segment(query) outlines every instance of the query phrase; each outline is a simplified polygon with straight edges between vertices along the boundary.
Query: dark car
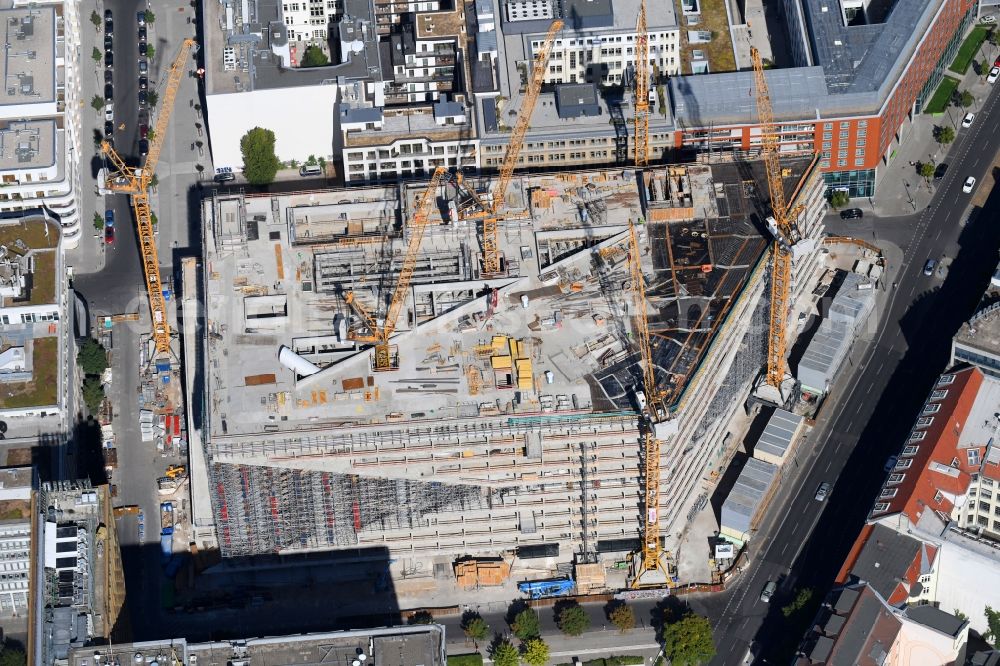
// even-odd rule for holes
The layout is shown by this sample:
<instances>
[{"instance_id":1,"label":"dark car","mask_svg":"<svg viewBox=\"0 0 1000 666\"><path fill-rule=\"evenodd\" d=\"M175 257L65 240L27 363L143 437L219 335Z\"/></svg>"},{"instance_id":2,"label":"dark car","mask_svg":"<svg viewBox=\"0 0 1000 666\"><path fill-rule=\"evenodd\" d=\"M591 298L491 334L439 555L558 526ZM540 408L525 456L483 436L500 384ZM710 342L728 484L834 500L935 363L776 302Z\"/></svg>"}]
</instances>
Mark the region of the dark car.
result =
<instances>
[{"instance_id":1,"label":"dark car","mask_svg":"<svg viewBox=\"0 0 1000 666\"><path fill-rule=\"evenodd\" d=\"M109 84L113 83L113 72L110 70L105 70L104 75L104 80L105 84Z\"/></svg>"},{"instance_id":2,"label":"dark car","mask_svg":"<svg viewBox=\"0 0 1000 666\"><path fill-rule=\"evenodd\" d=\"M137 22L140 27L145 26L146 24L145 11L138 11L137 14Z\"/></svg>"},{"instance_id":3,"label":"dark car","mask_svg":"<svg viewBox=\"0 0 1000 666\"><path fill-rule=\"evenodd\" d=\"M105 9L104 14L105 31L108 35L112 33L113 25L113 14L111 9Z\"/></svg>"},{"instance_id":4,"label":"dark car","mask_svg":"<svg viewBox=\"0 0 1000 666\"><path fill-rule=\"evenodd\" d=\"M114 211L111 209L106 209L105 214L105 228L114 227Z\"/></svg>"},{"instance_id":5,"label":"dark car","mask_svg":"<svg viewBox=\"0 0 1000 666\"><path fill-rule=\"evenodd\" d=\"M106 121L104 124L104 133L106 137L111 137L114 132L114 123L111 121Z\"/></svg>"},{"instance_id":6,"label":"dark car","mask_svg":"<svg viewBox=\"0 0 1000 666\"><path fill-rule=\"evenodd\" d=\"M106 9L104 12L104 18L106 23L113 20L113 13L111 9Z\"/></svg>"},{"instance_id":7,"label":"dark car","mask_svg":"<svg viewBox=\"0 0 1000 666\"><path fill-rule=\"evenodd\" d=\"M139 55L143 57L147 56L147 42L143 40L138 42L138 49Z\"/></svg>"},{"instance_id":8,"label":"dark car","mask_svg":"<svg viewBox=\"0 0 1000 666\"><path fill-rule=\"evenodd\" d=\"M140 26L137 31L139 41L147 41L147 31L145 26Z\"/></svg>"},{"instance_id":9,"label":"dark car","mask_svg":"<svg viewBox=\"0 0 1000 666\"><path fill-rule=\"evenodd\" d=\"M148 95L146 91L140 91L138 94L138 103L140 107L146 107L148 99Z\"/></svg>"},{"instance_id":10,"label":"dark car","mask_svg":"<svg viewBox=\"0 0 1000 666\"><path fill-rule=\"evenodd\" d=\"M858 208L852 208L844 210L840 213L840 217L845 220L852 219L859 219L863 217L863 211Z\"/></svg>"},{"instance_id":11,"label":"dark car","mask_svg":"<svg viewBox=\"0 0 1000 666\"><path fill-rule=\"evenodd\" d=\"M140 76L138 80L139 90L147 90L148 86L148 78L145 76Z\"/></svg>"},{"instance_id":12,"label":"dark car","mask_svg":"<svg viewBox=\"0 0 1000 666\"><path fill-rule=\"evenodd\" d=\"M114 97L113 87L110 83L104 86L104 97L106 101L112 101Z\"/></svg>"},{"instance_id":13,"label":"dark car","mask_svg":"<svg viewBox=\"0 0 1000 666\"><path fill-rule=\"evenodd\" d=\"M149 141L145 139L142 139L138 142L139 148L140 157L144 157L148 154L149 150Z\"/></svg>"},{"instance_id":14,"label":"dark car","mask_svg":"<svg viewBox=\"0 0 1000 666\"><path fill-rule=\"evenodd\" d=\"M148 126L145 124L141 124L139 127L139 135L141 139L146 139L148 136Z\"/></svg>"},{"instance_id":15,"label":"dark car","mask_svg":"<svg viewBox=\"0 0 1000 666\"><path fill-rule=\"evenodd\" d=\"M104 48L107 53L113 50L113 39L110 34L106 34L104 38Z\"/></svg>"},{"instance_id":16,"label":"dark car","mask_svg":"<svg viewBox=\"0 0 1000 666\"><path fill-rule=\"evenodd\" d=\"M106 68L113 68L113 53L110 51L106 52L104 57L105 63Z\"/></svg>"},{"instance_id":17,"label":"dark car","mask_svg":"<svg viewBox=\"0 0 1000 666\"><path fill-rule=\"evenodd\" d=\"M934 172L934 180L939 180L943 178L947 171L948 167L948 163L942 163L938 164Z\"/></svg>"}]
</instances>

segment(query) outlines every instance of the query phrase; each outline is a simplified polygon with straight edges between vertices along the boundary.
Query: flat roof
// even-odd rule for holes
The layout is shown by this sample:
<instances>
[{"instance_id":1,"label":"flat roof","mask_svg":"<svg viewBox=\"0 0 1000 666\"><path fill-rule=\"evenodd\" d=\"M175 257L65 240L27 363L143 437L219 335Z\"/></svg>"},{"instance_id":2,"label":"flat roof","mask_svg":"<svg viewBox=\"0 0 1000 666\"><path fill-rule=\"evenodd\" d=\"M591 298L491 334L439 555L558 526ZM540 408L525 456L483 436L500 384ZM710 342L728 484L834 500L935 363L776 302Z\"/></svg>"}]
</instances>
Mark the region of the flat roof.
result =
<instances>
[{"instance_id":1,"label":"flat roof","mask_svg":"<svg viewBox=\"0 0 1000 666\"><path fill-rule=\"evenodd\" d=\"M30 121L10 122L4 126L0 125L0 170L20 170L44 168L54 166L56 162L57 133L55 120L28 120Z\"/></svg>"},{"instance_id":2,"label":"flat roof","mask_svg":"<svg viewBox=\"0 0 1000 666\"><path fill-rule=\"evenodd\" d=\"M722 506L720 523L722 527L744 532L750 531L753 520L773 484L779 468L775 465L755 458L748 458L745 464Z\"/></svg>"},{"instance_id":3,"label":"flat roof","mask_svg":"<svg viewBox=\"0 0 1000 666\"><path fill-rule=\"evenodd\" d=\"M921 555L922 542L877 523L871 531L853 566L850 570L850 574L860 581L867 583L887 601L891 598L898 585L907 581L907 574L914 561Z\"/></svg>"},{"instance_id":4,"label":"flat roof","mask_svg":"<svg viewBox=\"0 0 1000 666\"><path fill-rule=\"evenodd\" d=\"M47 103L55 101L56 89L56 16L54 7L32 7L0 10L0 18L4 23L5 38L3 62L4 85L0 92L0 105L17 105Z\"/></svg>"},{"instance_id":5,"label":"flat roof","mask_svg":"<svg viewBox=\"0 0 1000 666\"><path fill-rule=\"evenodd\" d=\"M804 421L804 417L779 408L775 410L755 446L755 451L759 450L781 458L786 454L799 428Z\"/></svg>"}]
</instances>

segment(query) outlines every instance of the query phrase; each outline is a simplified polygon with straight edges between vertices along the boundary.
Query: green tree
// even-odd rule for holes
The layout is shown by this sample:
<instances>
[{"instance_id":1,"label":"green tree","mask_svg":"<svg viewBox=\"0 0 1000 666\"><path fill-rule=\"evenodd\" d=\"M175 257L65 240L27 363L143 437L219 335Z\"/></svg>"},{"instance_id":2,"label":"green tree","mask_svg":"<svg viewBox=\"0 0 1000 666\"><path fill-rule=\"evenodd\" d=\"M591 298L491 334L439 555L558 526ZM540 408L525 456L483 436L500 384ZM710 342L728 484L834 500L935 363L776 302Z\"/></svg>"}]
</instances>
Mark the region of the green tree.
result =
<instances>
[{"instance_id":1,"label":"green tree","mask_svg":"<svg viewBox=\"0 0 1000 666\"><path fill-rule=\"evenodd\" d=\"M265 185L272 182L281 164L274 151L275 141L275 136L272 130L255 127L247 132L241 139L240 145L243 158L243 173L248 182L253 185Z\"/></svg>"},{"instance_id":2,"label":"green tree","mask_svg":"<svg viewBox=\"0 0 1000 666\"><path fill-rule=\"evenodd\" d=\"M310 45L307 48L300 62L300 67L317 67L329 65L329 59L319 46Z\"/></svg>"},{"instance_id":3,"label":"green tree","mask_svg":"<svg viewBox=\"0 0 1000 666\"><path fill-rule=\"evenodd\" d=\"M152 44L148 44L147 47L147 57L149 60L153 60L155 56L156 51L154 46Z\"/></svg>"},{"instance_id":4,"label":"green tree","mask_svg":"<svg viewBox=\"0 0 1000 666\"><path fill-rule=\"evenodd\" d=\"M434 619L430 612L423 610L419 610L408 617L408 625L425 625L433 623Z\"/></svg>"},{"instance_id":5,"label":"green tree","mask_svg":"<svg viewBox=\"0 0 1000 666\"><path fill-rule=\"evenodd\" d=\"M955 617L964 622L968 620L968 615L964 613L960 610L956 608L952 613Z\"/></svg>"},{"instance_id":6,"label":"green tree","mask_svg":"<svg viewBox=\"0 0 1000 666\"><path fill-rule=\"evenodd\" d=\"M517 638L523 641L540 636L540 623L538 613L532 608L526 608L517 613L511 625L512 630Z\"/></svg>"},{"instance_id":7,"label":"green tree","mask_svg":"<svg viewBox=\"0 0 1000 666\"><path fill-rule=\"evenodd\" d=\"M77 363L83 371L85 375L101 375L108 366L106 351L102 345L92 338L87 338L80 347L77 357ZM100 214L95 214L95 227L98 218Z\"/></svg>"},{"instance_id":8,"label":"green tree","mask_svg":"<svg viewBox=\"0 0 1000 666\"><path fill-rule=\"evenodd\" d=\"M155 107L158 103L158 94L154 91L149 91L147 97L148 104L151 108Z\"/></svg>"},{"instance_id":9,"label":"green tree","mask_svg":"<svg viewBox=\"0 0 1000 666\"><path fill-rule=\"evenodd\" d=\"M4 645L0 650L0 666L25 666L27 662L26 657L26 653L21 648Z\"/></svg>"},{"instance_id":10,"label":"green tree","mask_svg":"<svg viewBox=\"0 0 1000 666\"><path fill-rule=\"evenodd\" d=\"M950 144L955 138L955 130L949 126L937 126L934 130L934 138L939 144L944 145Z\"/></svg>"},{"instance_id":11,"label":"green tree","mask_svg":"<svg viewBox=\"0 0 1000 666\"><path fill-rule=\"evenodd\" d=\"M490 649L490 654L495 666L518 666L520 662L520 656L516 647L507 638L502 638L494 643Z\"/></svg>"},{"instance_id":12,"label":"green tree","mask_svg":"<svg viewBox=\"0 0 1000 666\"><path fill-rule=\"evenodd\" d=\"M103 98L99 95L96 95L92 98L91 105L97 112L103 109L105 105Z\"/></svg>"},{"instance_id":13,"label":"green tree","mask_svg":"<svg viewBox=\"0 0 1000 666\"><path fill-rule=\"evenodd\" d=\"M489 634L490 628L486 621L477 613L467 613L463 618L461 628L468 639L472 640L478 650L478 642L486 639Z\"/></svg>"},{"instance_id":14,"label":"green tree","mask_svg":"<svg viewBox=\"0 0 1000 666\"><path fill-rule=\"evenodd\" d=\"M104 230L105 223L103 218L99 212L95 212L93 219L93 224L95 229L99 231ZM90 339L87 340L90 342ZM81 353L82 355L82 348ZM79 359L79 353L78 356Z\"/></svg>"},{"instance_id":15,"label":"green tree","mask_svg":"<svg viewBox=\"0 0 1000 666\"><path fill-rule=\"evenodd\" d=\"M94 47L92 51L92 59L98 64L102 61L103 55L99 48Z\"/></svg>"},{"instance_id":16,"label":"green tree","mask_svg":"<svg viewBox=\"0 0 1000 666\"><path fill-rule=\"evenodd\" d=\"M830 196L830 204L835 210L846 206L850 203L850 198L848 193L842 190L834 190Z\"/></svg>"},{"instance_id":17,"label":"green tree","mask_svg":"<svg viewBox=\"0 0 1000 666\"><path fill-rule=\"evenodd\" d=\"M956 104L962 108L966 108L971 107L975 100L973 95L967 90L963 90L956 94Z\"/></svg>"},{"instance_id":18,"label":"green tree","mask_svg":"<svg viewBox=\"0 0 1000 666\"><path fill-rule=\"evenodd\" d=\"M560 630L565 634L569 636L579 636L586 632L590 626L590 619L586 612L579 604L574 602L564 605L557 613L557 624Z\"/></svg>"},{"instance_id":19,"label":"green tree","mask_svg":"<svg viewBox=\"0 0 1000 666\"><path fill-rule=\"evenodd\" d=\"M918 170L919 175L929 182L933 176L935 172L935 165L931 162L920 162Z\"/></svg>"},{"instance_id":20,"label":"green tree","mask_svg":"<svg viewBox=\"0 0 1000 666\"><path fill-rule=\"evenodd\" d=\"M676 622L669 624L664 628L663 635L664 644L663 653L673 666L694 666L698 664L706 663L714 657L716 650L713 642L711 624L707 618L689 613Z\"/></svg>"},{"instance_id":21,"label":"green tree","mask_svg":"<svg viewBox=\"0 0 1000 666\"><path fill-rule=\"evenodd\" d=\"M611 607L608 613L608 618L613 625L622 633L626 633L635 627L636 621L635 614L632 608L622 601Z\"/></svg>"},{"instance_id":22,"label":"green tree","mask_svg":"<svg viewBox=\"0 0 1000 666\"><path fill-rule=\"evenodd\" d=\"M85 404L89 412L93 414L99 410L101 404L105 397L104 390L99 377L93 376L87 376L84 380L82 390L82 396Z\"/></svg>"},{"instance_id":23,"label":"green tree","mask_svg":"<svg viewBox=\"0 0 1000 666\"><path fill-rule=\"evenodd\" d=\"M99 29L102 24L102 18L95 9L90 16L90 20L95 27Z\"/></svg>"},{"instance_id":24,"label":"green tree","mask_svg":"<svg viewBox=\"0 0 1000 666\"><path fill-rule=\"evenodd\" d=\"M992 644L996 649L1000 649L1000 610L994 610L991 606L986 606L984 611L988 627L988 631L984 634L983 638Z\"/></svg>"},{"instance_id":25,"label":"green tree","mask_svg":"<svg viewBox=\"0 0 1000 666\"><path fill-rule=\"evenodd\" d=\"M795 598L788 604L781 609L782 613L785 618L790 618L808 605L814 593L811 588L801 588L798 592Z\"/></svg>"},{"instance_id":26,"label":"green tree","mask_svg":"<svg viewBox=\"0 0 1000 666\"><path fill-rule=\"evenodd\" d=\"M521 649L523 660L530 666L545 666L549 660L550 656L550 650L548 645L539 637L535 637L527 640L522 644Z\"/></svg>"},{"instance_id":27,"label":"green tree","mask_svg":"<svg viewBox=\"0 0 1000 666\"><path fill-rule=\"evenodd\" d=\"M156 18L155 15L151 10L148 9L144 11L144 16L146 23L150 24L154 23Z\"/></svg>"}]
</instances>

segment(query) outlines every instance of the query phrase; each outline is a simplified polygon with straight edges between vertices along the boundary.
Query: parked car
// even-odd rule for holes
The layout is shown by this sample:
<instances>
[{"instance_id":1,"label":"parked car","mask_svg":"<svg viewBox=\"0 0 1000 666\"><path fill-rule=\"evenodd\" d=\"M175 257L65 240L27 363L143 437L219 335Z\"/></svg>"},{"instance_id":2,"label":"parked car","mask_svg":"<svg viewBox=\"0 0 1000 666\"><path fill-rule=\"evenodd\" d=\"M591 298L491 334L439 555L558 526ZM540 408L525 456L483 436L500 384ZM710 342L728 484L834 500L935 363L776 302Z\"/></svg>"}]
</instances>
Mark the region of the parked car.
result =
<instances>
[{"instance_id":1,"label":"parked car","mask_svg":"<svg viewBox=\"0 0 1000 666\"><path fill-rule=\"evenodd\" d=\"M105 34L104 41L104 48L106 53L113 51L113 37L109 34Z\"/></svg>"},{"instance_id":2,"label":"parked car","mask_svg":"<svg viewBox=\"0 0 1000 666\"><path fill-rule=\"evenodd\" d=\"M113 103L105 104L105 121L114 121L113 108Z\"/></svg>"},{"instance_id":3,"label":"parked car","mask_svg":"<svg viewBox=\"0 0 1000 666\"><path fill-rule=\"evenodd\" d=\"M105 214L105 226L106 228L110 227L114 227L114 211L111 209L106 209Z\"/></svg>"},{"instance_id":4,"label":"parked car","mask_svg":"<svg viewBox=\"0 0 1000 666\"><path fill-rule=\"evenodd\" d=\"M144 10L137 12L137 24L141 27L146 25L145 14Z\"/></svg>"},{"instance_id":5,"label":"parked car","mask_svg":"<svg viewBox=\"0 0 1000 666\"><path fill-rule=\"evenodd\" d=\"M937 165L934 174L934 179L938 180L942 179L947 171L948 167L948 163L941 163Z\"/></svg>"},{"instance_id":6,"label":"parked car","mask_svg":"<svg viewBox=\"0 0 1000 666\"><path fill-rule=\"evenodd\" d=\"M852 208L841 211L840 216L843 220L853 219L858 219L863 218L863 211L859 208Z\"/></svg>"},{"instance_id":7,"label":"parked car","mask_svg":"<svg viewBox=\"0 0 1000 666\"><path fill-rule=\"evenodd\" d=\"M980 24L996 24L997 20L996 16L988 15L989 16L984 16L980 18Z\"/></svg>"},{"instance_id":8,"label":"parked car","mask_svg":"<svg viewBox=\"0 0 1000 666\"><path fill-rule=\"evenodd\" d=\"M104 95L105 101L110 102L114 100L114 95L113 86L110 84L106 84L104 87Z\"/></svg>"},{"instance_id":9,"label":"parked car","mask_svg":"<svg viewBox=\"0 0 1000 666\"><path fill-rule=\"evenodd\" d=\"M831 487L828 482L822 482L819 486L815 494L814 499L821 502L825 500L829 495Z\"/></svg>"},{"instance_id":10,"label":"parked car","mask_svg":"<svg viewBox=\"0 0 1000 666\"><path fill-rule=\"evenodd\" d=\"M141 57L147 57L147 42L143 40L138 42L138 52Z\"/></svg>"},{"instance_id":11,"label":"parked car","mask_svg":"<svg viewBox=\"0 0 1000 666\"><path fill-rule=\"evenodd\" d=\"M106 245L113 245L115 237L114 227L105 227L105 231L104 238Z\"/></svg>"},{"instance_id":12,"label":"parked car","mask_svg":"<svg viewBox=\"0 0 1000 666\"><path fill-rule=\"evenodd\" d=\"M148 95L147 91L139 91L138 96L138 103L140 107L146 107L148 99Z\"/></svg>"},{"instance_id":13,"label":"parked car","mask_svg":"<svg viewBox=\"0 0 1000 666\"><path fill-rule=\"evenodd\" d=\"M771 599L776 591L777 587L776 583L773 581L768 581L764 587L760 595L760 600L765 603L768 603Z\"/></svg>"},{"instance_id":14,"label":"parked car","mask_svg":"<svg viewBox=\"0 0 1000 666\"><path fill-rule=\"evenodd\" d=\"M963 192L968 194L972 192L976 184L976 178L972 176L968 176L963 185Z\"/></svg>"},{"instance_id":15,"label":"parked car","mask_svg":"<svg viewBox=\"0 0 1000 666\"><path fill-rule=\"evenodd\" d=\"M105 33L109 35L113 34L113 15L112 10L106 8L104 15Z\"/></svg>"},{"instance_id":16,"label":"parked car","mask_svg":"<svg viewBox=\"0 0 1000 666\"><path fill-rule=\"evenodd\" d=\"M891 456L886 462L883 469L885 473L891 472L895 467L899 459L895 456ZM929 275L930 273L925 269L925 274ZM927 260L933 265L933 260Z\"/></svg>"},{"instance_id":17,"label":"parked car","mask_svg":"<svg viewBox=\"0 0 1000 666\"><path fill-rule=\"evenodd\" d=\"M113 54L110 50L105 53L104 59L106 68L113 68L114 62Z\"/></svg>"},{"instance_id":18,"label":"parked car","mask_svg":"<svg viewBox=\"0 0 1000 666\"><path fill-rule=\"evenodd\" d=\"M215 182L220 183L231 181L235 180L235 175L230 167L221 167L216 170L214 178Z\"/></svg>"},{"instance_id":19,"label":"parked car","mask_svg":"<svg viewBox=\"0 0 1000 666\"><path fill-rule=\"evenodd\" d=\"M104 78L105 84L113 84L113 71L106 69L104 73Z\"/></svg>"},{"instance_id":20,"label":"parked car","mask_svg":"<svg viewBox=\"0 0 1000 666\"><path fill-rule=\"evenodd\" d=\"M144 75L148 73L148 64L147 60L143 58L139 60L138 65L139 72Z\"/></svg>"},{"instance_id":21,"label":"parked car","mask_svg":"<svg viewBox=\"0 0 1000 666\"><path fill-rule=\"evenodd\" d=\"M146 139L141 139L138 143L140 157L144 157L148 154L149 150L149 141Z\"/></svg>"},{"instance_id":22,"label":"parked car","mask_svg":"<svg viewBox=\"0 0 1000 666\"><path fill-rule=\"evenodd\" d=\"M928 259L925 263L923 270L924 275L929 276L933 274L936 264L936 260L932 259Z\"/></svg>"},{"instance_id":23,"label":"parked car","mask_svg":"<svg viewBox=\"0 0 1000 666\"><path fill-rule=\"evenodd\" d=\"M991 84L995 83L1000 77L1000 66L994 66L990 71L987 77L987 82Z\"/></svg>"},{"instance_id":24,"label":"parked car","mask_svg":"<svg viewBox=\"0 0 1000 666\"><path fill-rule=\"evenodd\" d=\"M975 118L975 114L971 113L967 113L963 118L962 123L962 128L970 128Z\"/></svg>"},{"instance_id":25,"label":"parked car","mask_svg":"<svg viewBox=\"0 0 1000 666\"><path fill-rule=\"evenodd\" d=\"M104 132L105 136L110 138L114 132L114 122L106 120L104 124Z\"/></svg>"},{"instance_id":26,"label":"parked car","mask_svg":"<svg viewBox=\"0 0 1000 666\"><path fill-rule=\"evenodd\" d=\"M139 26L137 33L139 41L147 41L147 30L145 26Z\"/></svg>"},{"instance_id":27,"label":"parked car","mask_svg":"<svg viewBox=\"0 0 1000 666\"><path fill-rule=\"evenodd\" d=\"M145 76L140 76L138 80L139 90L148 90L148 78Z\"/></svg>"},{"instance_id":28,"label":"parked car","mask_svg":"<svg viewBox=\"0 0 1000 666\"><path fill-rule=\"evenodd\" d=\"M139 127L139 133L140 139L146 139L148 135L148 126L145 124L141 124Z\"/></svg>"}]
</instances>

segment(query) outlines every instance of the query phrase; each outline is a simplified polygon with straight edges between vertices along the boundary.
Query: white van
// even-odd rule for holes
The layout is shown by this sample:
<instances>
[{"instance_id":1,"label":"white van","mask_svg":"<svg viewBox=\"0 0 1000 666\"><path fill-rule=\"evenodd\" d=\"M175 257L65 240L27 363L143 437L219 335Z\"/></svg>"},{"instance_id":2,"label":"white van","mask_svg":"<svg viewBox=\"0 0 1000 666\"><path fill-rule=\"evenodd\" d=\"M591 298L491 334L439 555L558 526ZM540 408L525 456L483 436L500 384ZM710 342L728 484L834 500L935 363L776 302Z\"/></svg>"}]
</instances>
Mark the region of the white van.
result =
<instances>
[{"instance_id":1,"label":"white van","mask_svg":"<svg viewBox=\"0 0 1000 666\"><path fill-rule=\"evenodd\" d=\"M319 176L323 174L323 169L318 165L304 165L300 167L299 172L301 177Z\"/></svg>"}]
</instances>

